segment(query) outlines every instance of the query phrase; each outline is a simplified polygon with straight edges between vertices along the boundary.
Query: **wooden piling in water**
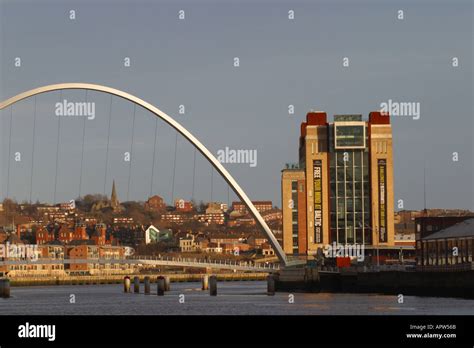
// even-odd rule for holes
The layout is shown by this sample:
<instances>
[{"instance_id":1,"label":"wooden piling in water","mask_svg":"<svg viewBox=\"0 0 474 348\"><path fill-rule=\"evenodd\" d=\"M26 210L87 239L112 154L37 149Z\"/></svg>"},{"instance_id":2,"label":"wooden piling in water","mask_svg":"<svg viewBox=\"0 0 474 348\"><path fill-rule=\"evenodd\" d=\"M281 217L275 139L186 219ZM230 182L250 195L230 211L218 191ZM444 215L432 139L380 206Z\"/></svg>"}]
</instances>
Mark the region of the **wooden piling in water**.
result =
<instances>
[{"instance_id":1,"label":"wooden piling in water","mask_svg":"<svg viewBox=\"0 0 474 348\"><path fill-rule=\"evenodd\" d=\"M207 274L202 277L202 290L208 290L209 286L209 276Z\"/></svg>"},{"instance_id":2,"label":"wooden piling in water","mask_svg":"<svg viewBox=\"0 0 474 348\"><path fill-rule=\"evenodd\" d=\"M140 280L138 276L135 276L134 279L134 293L139 293L140 285Z\"/></svg>"},{"instance_id":3,"label":"wooden piling in water","mask_svg":"<svg viewBox=\"0 0 474 348\"><path fill-rule=\"evenodd\" d=\"M209 277L209 284L210 296L217 296L217 277L214 275L213 275Z\"/></svg>"},{"instance_id":4,"label":"wooden piling in water","mask_svg":"<svg viewBox=\"0 0 474 348\"><path fill-rule=\"evenodd\" d=\"M165 291L170 291L170 276L164 276L165 282Z\"/></svg>"},{"instance_id":5,"label":"wooden piling in water","mask_svg":"<svg viewBox=\"0 0 474 348\"><path fill-rule=\"evenodd\" d=\"M126 293L130 292L130 278L129 276L125 276L124 279L124 292Z\"/></svg>"},{"instance_id":6,"label":"wooden piling in water","mask_svg":"<svg viewBox=\"0 0 474 348\"><path fill-rule=\"evenodd\" d=\"M165 278L163 276L159 276L157 279L157 295L159 296L163 296L165 292Z\"/></svg>"},{"instance_id":7,"label":"wooden piling in water","mask_svg":"<svg viewBox=\"0 0 474 348\"><path fill-rule=\"evenodd\" d=\"M269 274L267 277L267 295L272 296L276 295L275 294L275 278L273 274Z\"/></svg>"},{"instance_id":8,"label":"wooden piling in water","mask_svg":"<svg viewBox=\"0 0 474 348\"><path fill-rule=\"evenodd\" d=\"M10 280L6 278L4 279L0 279L0 298L9 298L10 296Z\"/></svg>"},{"instance_id":9,"label":"wooden piling in water","mask_svg":"<svg viewBox=\"0 0 474 348\"><path fill-rule=\"evenodd\" d=\"M144 279L144 291L145 295L149 295L150 293L150 277L148 276L147 275Z\"/></svg>"}]
</instances>

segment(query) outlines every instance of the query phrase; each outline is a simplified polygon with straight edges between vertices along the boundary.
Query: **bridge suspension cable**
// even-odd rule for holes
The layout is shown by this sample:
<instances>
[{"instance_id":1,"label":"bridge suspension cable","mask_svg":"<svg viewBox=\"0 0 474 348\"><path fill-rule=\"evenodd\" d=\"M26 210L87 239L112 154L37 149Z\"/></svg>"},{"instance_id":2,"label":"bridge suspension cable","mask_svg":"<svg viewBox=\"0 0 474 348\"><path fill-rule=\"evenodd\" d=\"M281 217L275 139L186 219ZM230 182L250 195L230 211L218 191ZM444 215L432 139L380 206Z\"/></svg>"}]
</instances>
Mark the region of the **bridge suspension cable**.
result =
<instances>
[{"instance_id":1,"label":"bridge suspension cable","mask_svg":"<svg viewBox=\"0 0 474 348\"><path fill-rule=\"evenodd\" d=\"M103 194L106 195L106 185L107 181L108 165L109 152L110 142L110 134L111 126L112 112L113 100L113 96L114 95L110 94L110 98L109 115L108 121L107 140L106 148L105 163L104 186L103 190Z\"/></svg>"},{"instance_id":2,"label":"bridge suspension cable","mask_svg":"<svg viewBox=\"0 0 474 348\"><path fill-rule=\"evenodd\" d=\"M84 83L64 83L60 84L44 86L21 93L0 103L0 110L5 108L23 99L42 93L58 90L60 91L60 101L62 98L62 90L67 89L87 89L115 95L139 105L164 121L182 135L193 144L196 149L200 151L211 164L222 176L246 206L251 214L262 229L269 242L283 265L287 265L287 260L283 250L270 229L247 195L235 180L212 153L195 137L186 129L172 118L151 104L143 100L128 93L109 87ZM61 135L61 117L58 117L58 124L56 154L56 164L54 188L54 202L56 202L58 171L59 153L59 143ZM174 200L174 184L176 169L177 137L175 143L175 152L173 170L173 176L172 195ZM110 123L109 125L108 143L110 135ZM131 169L131 163L129 173Z\"/></svg>"},{"instance_id":3,"label":"bridge suspension cable","mask_svg":"<svg viewBox=\"0 0 474 348\"><path fill-rule=\"evenodd\" d=\"M157 119L156 117L155 122L154 140L153 153L152 163L151 174L150 192L149 196L151 197L153 194L153 193L154 174L156 155L157 140L158 128L158 117Z\"/></svg>"},{"instance_id":4,"label":"bridge suspension cable","mask_svg":"<svg viewBox=\"0 0 474 348\"><path fill-rule=\"evenodd\" d=\"M211 177L210 194L210 202L214 201L213 200L213 181L214 169L211 165Z\"/></svg>"},{"instance_id":5,"label":"bridge suspension cable","mask_svg":"<svg viewBox=\"0 0 474 348\"><path fill-rule=\"evenodd\" d=\"M177 154L178 136L178 132L176 132L175 144L174 151L173 171L172 180L171 200L171 203L174 204L175 185L176 167Z\"/></svg>"},{"instance_id":6,"label":"bridge suspension cable","mask_svg":"<svg viewBox=\"0 0 474 348\"><path fill-rule=\"evenodd\" d=\"M10 116L9 135L8 153L7 156L7 193L6 197L9 197L10 174L11 158L11 149L12 133L13 113L13 105L12 103L10 110Z\"/></svg>"},{"instance_id":7,"label":"bridge suspension cable","mask_svg":"<svg viewBox=\"0 0 474 348\"><path fill-rule=\"evenodd\" d=\"M81 197L82 189L83 167L84 157L85 135L86 127L86 118L84 117L83 121L82 140L81 155L79 181L78 197ZM85 102L87 106L88 100L88 90L85 90Z\"/></svg>"},{"instance_id":8,"label":"bridge suspension cable","mask_svg":"<svg viewBox=\"0 0 474 348\"><path fill-rule=\"evenodd\" d=\"M37 110L37 96L35 96L34 99L34 106L33 127L32 144L31 159L31 163L30 184L30 190L29 199L30 205L32 202L33 180L34 165L35 147L36 126Z\"/></svg>"},{"instance_id":9,"label":"bridge suspension cable","mask_svg":"<svg viewBox=\"0 0 474 348\"><path fill-rule=\"evenodd\" d=\"M127 201L129 201L130 185L131 181L132 167L132 163L134 155L133 152L134 137L135 129L136 107L136 103L133 103L133 114L132 129L131 144L130 149L129 168L128 182L127 191Z\"/></svg>"},{"instance_id":10,"label":"bridge suspension cable","mask_svg":"<svg viewBox=\"0 0 474 348\"><path fill-rule=\"evenodd\" d=\"M193 171L192 188L192 195L191 195L193 202L195 198L195 184L196 166L196 149L194 149L193 160Z\"/></svg>"},{"instance_id":11,"label":"bridge suspension cable","mask_svg":"<svg viewBox=\"0 0 474 348\"><path fill-rule=\"evenodd\" d=\"M56 154L55 173L54 187L53 202L56 203L57 185L58 174L59 154L60 135L61 125L61 117L58 117L58 128L57 135ZM61 104L62 96L62 90L60 90L60 96L59 101Z\"/></svg>"}]
</instances>

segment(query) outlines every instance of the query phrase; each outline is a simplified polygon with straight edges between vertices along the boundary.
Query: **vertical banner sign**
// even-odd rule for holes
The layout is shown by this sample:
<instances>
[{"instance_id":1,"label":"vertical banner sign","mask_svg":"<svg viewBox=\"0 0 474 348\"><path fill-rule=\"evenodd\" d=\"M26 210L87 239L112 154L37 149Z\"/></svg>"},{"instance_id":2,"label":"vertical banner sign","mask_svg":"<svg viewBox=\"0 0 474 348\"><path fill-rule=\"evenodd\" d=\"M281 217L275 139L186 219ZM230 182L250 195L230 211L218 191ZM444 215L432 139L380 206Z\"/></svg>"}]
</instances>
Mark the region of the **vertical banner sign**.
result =
<instances>
[{"instance_id":1,"label":"vertical banner sign","mask_svg":"<svg viewBox=\"0 0 474 348\"><path fill-rule=\"evenodd\" d=\"M378 159L378 171L379 193L379 242L383 243L387 241L387 208L386 204L387 200L386 179L386 159Z\"/></svg>"},{"instance_id":2,"label":"vertical banner sign","mask_svg":"<svg viewBox=\"0 0 474 348\"><path fill-rule=\"evenodd\" d=\"M313 163L313 168L314 190L314 221L315 243L322 243L322 231L323 227L322 222L322 209L323 211L322 204L323 200L322 193L322 160L315 160Z\"/></svg>"}]
</instances>

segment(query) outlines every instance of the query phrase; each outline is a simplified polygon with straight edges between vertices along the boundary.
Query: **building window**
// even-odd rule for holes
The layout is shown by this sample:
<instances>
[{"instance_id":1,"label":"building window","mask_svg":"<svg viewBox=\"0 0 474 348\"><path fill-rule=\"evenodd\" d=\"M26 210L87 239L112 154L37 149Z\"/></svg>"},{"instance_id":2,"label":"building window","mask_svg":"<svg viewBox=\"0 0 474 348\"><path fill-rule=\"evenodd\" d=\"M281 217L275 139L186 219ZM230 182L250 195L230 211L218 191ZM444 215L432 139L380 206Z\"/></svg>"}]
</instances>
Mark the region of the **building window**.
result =
<instances>
[{"instance_id":1,"label":"building window","mask_svg":"<svg viewBox=\"0 0 474 348\"><path fill-rule=\"evenodd\" d=\"M293 181L291 182L292 190L293 191L297 191L298 186L297 181Z\"/></svg>"},{"instance_id":2,"label":"building window","mask_svg":"<svg viewBox=\"0 0 474 348\"><path fill-rule=\"evenodd\" d=\"M372 244L372 239L370 215L370 194L369 181L368 152L363 149L345 149L343 150L336 150L330 153L331 161L330 176L331 228L331 241L344 244L347 243L355 243ZM335 216L331 215L336 212Z\"/></svg>"},{"instance_id":3,"label":"building window","mask_svg":"<svg viewBox=\"0 0 474 348\"><path fill-rule=\"evenodd\" d=\"M292 220L294 224L296 222L297 224L298 218L298 211L293 211L292 214Z\"/></svg>"},{"instance_id":4,"label":"building window","mask_svg":"<svg viewBox=\"0 0 474 348\"><path fill-rule=\"evenodd\" d=\"M293 253L295 253L295 248L296 250L296 254L298 250L298 181L296 181L296 180L291 182L292 192L292 201L293 205L292 212L292 227L293 241L292 239L293 245ZM304 190L304 184L300 183L300 190Z\"/></svg>"}]
</instances>

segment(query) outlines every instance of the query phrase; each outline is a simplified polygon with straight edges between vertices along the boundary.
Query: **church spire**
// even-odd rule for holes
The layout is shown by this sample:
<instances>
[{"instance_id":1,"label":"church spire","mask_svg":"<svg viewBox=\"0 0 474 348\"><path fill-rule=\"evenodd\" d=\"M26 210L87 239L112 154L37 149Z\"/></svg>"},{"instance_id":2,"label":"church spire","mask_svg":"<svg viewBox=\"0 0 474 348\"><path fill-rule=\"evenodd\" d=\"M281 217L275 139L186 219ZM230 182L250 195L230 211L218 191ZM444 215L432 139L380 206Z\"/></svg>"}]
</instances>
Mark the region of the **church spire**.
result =
<instances>
[{"instance_id":1,"label":"church spire","mask_svg":"<svg viewBox=\"0 0 474 348\"><path fill-rule=\"evenodd\" d=\"M114 210L118 209L119 205L120 204L117 196L115 184L115 180L113 180L112 190L111 197L111 205Z\"/></svg>"}]
</instances>

